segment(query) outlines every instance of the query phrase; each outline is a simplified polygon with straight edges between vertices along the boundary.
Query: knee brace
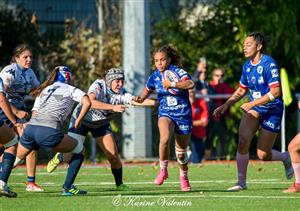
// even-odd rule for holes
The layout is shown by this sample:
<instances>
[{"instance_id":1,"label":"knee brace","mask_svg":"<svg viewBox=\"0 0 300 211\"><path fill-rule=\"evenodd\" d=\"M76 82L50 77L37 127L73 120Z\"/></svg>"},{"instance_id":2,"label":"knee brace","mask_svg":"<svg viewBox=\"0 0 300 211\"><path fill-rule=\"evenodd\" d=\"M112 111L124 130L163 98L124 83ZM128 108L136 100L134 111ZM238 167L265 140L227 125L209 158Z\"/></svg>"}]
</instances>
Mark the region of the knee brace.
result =
<instances>
[{"instance_id":1,"label":"knee brace","mask_svg":"<svg viewBox=\"0 0 300 211\"><path fill-rule=\"evenodd\" d=\"M181 164L187 164L189 160L188 153L187 154L188 148L184 149L181 149L175 146L175 151L178 163ZM183 157L182 161L179 157L179 155L182 155Z\"/></svg>"},{"instance_id":2,"label":"knee brace","mask_svg":"<svg viewBox=\"0 0 300 211\"><path fill-rule=\"evenodd\" d=\"M81 153L83 149L83 143L79 140L76 139L77 143L76 147L72 150L72 153L77 154Z\"/></svg>"},{"instance_id":3,"label":"knee brace","mask_svg":"<svg viewBox=\"0 0 300 211\"><path fill-rule=\"evenodd\" d=\"M16 134L15 136L12 140L2 146L4 146L4 148L8 148L17 144L18 142L18 137Z\"/></svg>"},{"instance_id":4,"label":"knee brace","mask_svg":"<svg viewBox=\"0 0 300 211\"><path fill-rule=\"evenodd\" d=\"M82 143L84 143L86 137L75 133L69 132L68 131L68 136L69 136L81 142Z\"/></svg>"}]
</instances>

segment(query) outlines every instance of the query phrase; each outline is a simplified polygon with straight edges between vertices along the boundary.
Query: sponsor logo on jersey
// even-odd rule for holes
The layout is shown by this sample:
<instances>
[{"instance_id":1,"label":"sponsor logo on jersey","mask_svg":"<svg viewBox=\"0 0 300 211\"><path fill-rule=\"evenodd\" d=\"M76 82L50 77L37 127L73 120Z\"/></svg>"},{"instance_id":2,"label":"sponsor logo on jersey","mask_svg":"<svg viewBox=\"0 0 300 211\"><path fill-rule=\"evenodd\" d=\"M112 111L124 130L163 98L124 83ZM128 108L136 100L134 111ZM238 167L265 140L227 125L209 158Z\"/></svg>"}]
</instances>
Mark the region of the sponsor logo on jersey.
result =
<instances>
[{"instance_id":1,"label":"sponsor logo on jersey","mask_svg":"<svg viewBox=\"0 0 300 211\"><path fill-rule=\"evenodd\" d=\"M250 72L250 68L248 67L246 70L246 72Z\"/></svg>"},{"instance_id":2,"label":"sponsor logo on jersey","mask_svg":"<svg viewBox=\"0 0 300 211\"><path fill-rule=\"evenodd\" d=\"M263 67L262 66L258 66L257 69L257 71L260 75L263 71Z\"/></svg>"},{"instance_id":3,"label":"sponsor logo on jersey","mask_svg":"<svg viewBox=\"0 0 300 211\"><path fill-rule=\"evenodd\" d=\"M270 66L271 67L277 66L276 65L275 63L271 63Z\"/></svg>"},{"instance_id":4,"label":"sponsor logo on jersey","mask_svg":"<svg viewBox=\"0 0 300 211\"><path fill-rule=\"evenodd\" d=\"M262 76L260 76L258 80L258 84L263 84L264 82L264 80Z\"/></svg>"},{"instance_id":5,"label":"sponsor logo on jersey","mask_svg":"<svg viewBox=\"0 0 300 211\"><path fill-rule=\"evenodd\" d=\"M271 70L272 78L278 77L279 76L278 71L277 69L273 69Z\"/></svg>"},{"instance_id":6,"label":"sponsor logo on jersey","mask_svg":"<svg viewBox=\"0 0 300 211\"><path fill-rule=\"evenodd\" d=\"M178 75L181 76L185 74L186 72L182 69L181 68L178 72Z\"/></svg>"}]
</instances>

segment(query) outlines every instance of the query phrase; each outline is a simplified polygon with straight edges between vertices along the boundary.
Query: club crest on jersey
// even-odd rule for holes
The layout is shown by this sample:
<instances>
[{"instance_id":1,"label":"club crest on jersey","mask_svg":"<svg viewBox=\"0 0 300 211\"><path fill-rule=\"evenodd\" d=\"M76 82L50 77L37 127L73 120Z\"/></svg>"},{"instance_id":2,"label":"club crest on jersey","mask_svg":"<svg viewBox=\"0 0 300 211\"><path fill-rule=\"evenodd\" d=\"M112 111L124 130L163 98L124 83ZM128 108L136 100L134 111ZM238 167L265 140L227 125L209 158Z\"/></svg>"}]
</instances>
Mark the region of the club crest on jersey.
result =
<instances>
[{"instance_id":1,"label":"club crest on jersey","mask_svg":"<svg viewBox=\"0 0 300 211\"><path fill-rule=\"evenodd\" d=\"M272 78L278 77L279 76L278 71L277 69L273 69L271 70Z\"/></svg>"},{"instance_id":2,"label":"club crest on jersey","mask_svg":"<svg viewBox=\"0 0 300 211\"><path fill-rule=\"evenodd\" d=\"M263 71L263 67L262 66L258 66L257 69L257 71L260 75Z\"/></svg>"},{"instance_id":3,"label":"club crest on jersey","mask_svg":"<svg viewBox=\"0 0 300 211\"><path fill-rule=\"evenodd\" d=\"M169 80L171 82L179 82L180 78L179 77L174 71L170 70L166 70L163 72L162 79L164 81ZM169 88L168 90L171 94L175 94L174 95L179 93L180 91L180 89L173 88Z\"/></svg>"}]
</instances>

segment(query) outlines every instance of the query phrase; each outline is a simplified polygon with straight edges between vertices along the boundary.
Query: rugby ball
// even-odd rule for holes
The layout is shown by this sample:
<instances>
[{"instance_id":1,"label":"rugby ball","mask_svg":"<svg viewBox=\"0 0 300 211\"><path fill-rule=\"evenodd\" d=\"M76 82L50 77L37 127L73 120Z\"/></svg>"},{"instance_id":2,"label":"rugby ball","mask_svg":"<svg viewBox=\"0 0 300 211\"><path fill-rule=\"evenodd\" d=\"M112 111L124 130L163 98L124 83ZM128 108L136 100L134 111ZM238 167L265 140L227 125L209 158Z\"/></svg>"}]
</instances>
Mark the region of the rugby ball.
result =
<instances>
[{"instance_id":1,"label":"rugby ball","mask_svg":"<svg viewBox=\"0 0 300 211\"><path fill-rule=\"evenodd\" d=\"M173 71L171 70L165 70L163 73L163 75L162 80L164 81L169 80L171 82L179 82L180 80L179 76ZM181 90L179 89L173 88L169 88L168 91L169 92L172 94L176 95L176 94L180 93Z\"/></svg>"}]
</instances>

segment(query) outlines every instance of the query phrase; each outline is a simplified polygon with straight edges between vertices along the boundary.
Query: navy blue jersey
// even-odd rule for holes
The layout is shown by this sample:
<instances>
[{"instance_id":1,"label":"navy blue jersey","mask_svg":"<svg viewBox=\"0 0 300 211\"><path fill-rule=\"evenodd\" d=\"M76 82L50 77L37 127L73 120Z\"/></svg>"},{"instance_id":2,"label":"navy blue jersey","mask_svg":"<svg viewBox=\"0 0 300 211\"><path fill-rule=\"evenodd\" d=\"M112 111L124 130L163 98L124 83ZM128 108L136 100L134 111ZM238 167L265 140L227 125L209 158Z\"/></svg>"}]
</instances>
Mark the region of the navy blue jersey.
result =
<instances>
[{"instance_id":1,"label":"navy blue jersey","mask_svg":"<svg viewBox=\"0 0 300 211\"><path fill-rule=\"evenodd\" d=\"M159 116L166 114L171 117L178 117L187 116L185 115L191 116L191 106L189 101L189 97L188 90L182 90L177 94L171 94L168 90L163 87L162 80L162 73L161 73L156 69L150 76L146 84L146 88L150 91L152 91L156 90L156 91L158 95L158 101L160 102L159 111ZM171 70L177 74L179 78L180 81L185 80L191 79L191 76L185 71L177 66L173 65L171 65L166 69Z\"/></svg>"},{"instance_id":2,"label":"navy blue jersey","mask_svg":"<svg viewBox=\"0 0 300 211\"><path fill-rule=\"evenodd\" d=\"M253 65L250 59L245 62L243 66L241 79L240 80L240 87L246 89L248 88L250 93L250 101L260 98L269 92L271 87L281 86L279 68L275 60L271 57L265 54L264 53L262 57L257 64ZM283 102L282 97L280 97L275 99L275 100L264 105L257 106L263 108L273 108L277 107L283 108Z\"/></svg>"}]
</instances>

